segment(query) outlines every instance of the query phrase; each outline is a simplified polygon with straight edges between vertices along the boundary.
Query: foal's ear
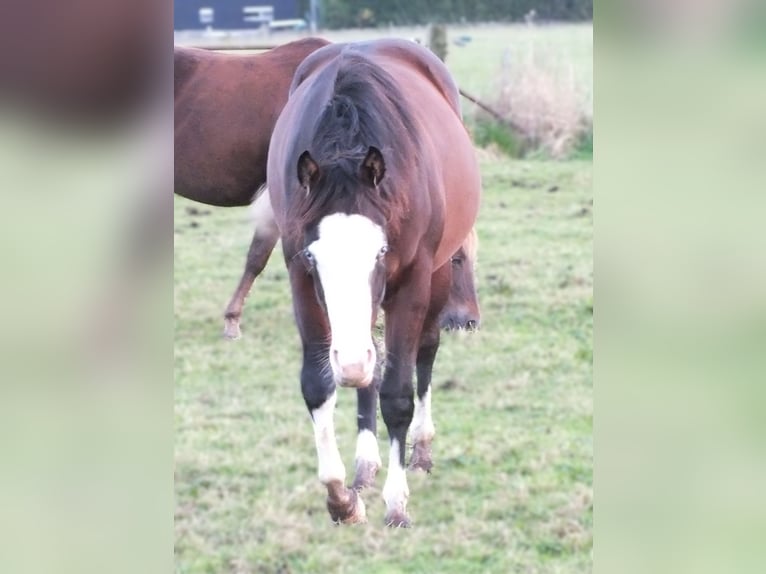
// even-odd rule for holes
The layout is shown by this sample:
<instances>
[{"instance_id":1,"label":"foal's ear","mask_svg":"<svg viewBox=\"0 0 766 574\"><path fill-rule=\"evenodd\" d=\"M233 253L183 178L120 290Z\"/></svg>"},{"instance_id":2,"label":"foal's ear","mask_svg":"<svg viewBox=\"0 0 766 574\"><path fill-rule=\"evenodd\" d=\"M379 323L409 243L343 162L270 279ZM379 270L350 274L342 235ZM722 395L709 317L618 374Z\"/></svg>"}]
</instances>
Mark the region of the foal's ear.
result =
<instances>
[{"instance_id":1,"label":"foal's ear","mask_svg":"<svg viewBox=\"0 0 766 574\"><path fill-rule=\"evenodd\" d=\"M319 167L318 165L311 156L308 150L305 150L298 159L297 169L297 173L299 181L304 188L308 192L311 187L317 182L319 175Z\"/></svg>"},{"instance_id":2,"label":"foal's ear","mask_svg":"<svg viewBox=\"0 0 766 574\"><path fill-rule=\"evenodd\" d=\"M374 146L370 146L366 156L362 162L360 168L360 176L363 182L373 187L377 187L384 176L386 171L385 164L381 151Z\"/></svg>"}]
</instances>

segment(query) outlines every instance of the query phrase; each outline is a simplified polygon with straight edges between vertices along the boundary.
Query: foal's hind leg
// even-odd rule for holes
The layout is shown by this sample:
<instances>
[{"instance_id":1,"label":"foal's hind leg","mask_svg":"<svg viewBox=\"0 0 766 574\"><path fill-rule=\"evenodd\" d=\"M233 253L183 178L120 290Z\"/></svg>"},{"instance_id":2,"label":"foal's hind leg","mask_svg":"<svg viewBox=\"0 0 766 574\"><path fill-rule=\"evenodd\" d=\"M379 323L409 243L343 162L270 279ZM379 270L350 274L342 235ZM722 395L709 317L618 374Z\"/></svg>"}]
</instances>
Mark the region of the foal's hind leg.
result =
<instances>
[{"instance_id":1,"label":"foal's hind leg","mask_svg":"<svg viewBox=\"0 0 766 574\"><path fill-rule=\"evenodd\" d=\"M228 339L237 339L241 338L240 320L245 300L256 278L263 270L279 238L279 232L274 220L268 194L268 190L264 190L253 205L253 213L256 225L256 229L249 249L243 274L237 287L225 311L224 337Z\"/></svg>"},{"instance_id":2,"label":"foal's hind leg","mask_svg":"<svg viewBox=\"0 0 766 574\"><path fill-rule=\"evenodd\" d=\"M431 446L435 431L431 413L431 385L432 371L440 340L440 330L439 317L449 295L451 279L451 263L447 264L435 272L432 278L432 296L428 313L425 320L416 361L417 381L417 400L415 401L413 418L410 428L413 449L409 467L430 472L433 465L432 458Z\"/></svg>"},{"instance_id":3,"label":"foal's hind leg","mask_svg":"<svg viewBox=\"0 0 766 574\"><path fill-rule=\"evenodd\" d=\"M433 365L439 345L440 334L438 324L435 322L435 328L431 327L428 333L424 332L424 338L428 340L423 342L418 352L417 363L417 399L415 403L413 419L410 429L413 446L409 467L413 470L422 470L430 473L433 466L431 446L435 431L431 413L431 390L430 385Z\"/></svg>"},{"instance_id":4,"label":"foal's hind leg","mask_svg":"<svg viewBox=\"0 0 766 574\"><path fill-rule=\"evenodd\" d=\"M356 472L353 487L357 491L373 485L377 474L382 465L376 435L375 424L377 397L376 387L372 384L365 388L357 390L358 398L358 431L356 453Z\"/></svg>"},{"instance_id":5,"label":"foal's hind leg","mask_svg":"<svg viewBox=\"0 0 766 574\"><path fill-rule=\"evenodd\" d=\"M356 454L356 472L353 487L357 491L373 485L377 474L382 465L376 434L377 396L380 377L380 367L377 366L373 383L362 389L357 389L358 427Z\"/></svg>"}]
</instances>

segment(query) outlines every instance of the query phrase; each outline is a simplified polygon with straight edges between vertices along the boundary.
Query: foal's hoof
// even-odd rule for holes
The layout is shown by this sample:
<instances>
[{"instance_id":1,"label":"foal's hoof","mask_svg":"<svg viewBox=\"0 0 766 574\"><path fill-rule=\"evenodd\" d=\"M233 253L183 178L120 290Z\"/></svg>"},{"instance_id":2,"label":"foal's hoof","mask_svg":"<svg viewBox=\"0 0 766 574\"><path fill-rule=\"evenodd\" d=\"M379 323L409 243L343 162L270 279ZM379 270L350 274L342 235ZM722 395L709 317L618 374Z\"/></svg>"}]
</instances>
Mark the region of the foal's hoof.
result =
<instances>
[{"instance_id":1,"label":"foal's hoof","mask_svg":"<svg viewBox=\"0 0 766 574\"><path fill-rule=\"evenodd\" d=\"M241 332L238 318L229 318L225 318L223 337L227 339L232 340L236 340L241 338Z\"/></svg>"},{"instance_id":2,"label":"foal's hoof","mask_svg":"<svg viewBox=\"0 0 766 574\"><path fill-rule=\"evenodd\" d=\"M355 478L352 486L353 490L358 491L374 485L376 476L380 467L376 462L364 460L357 460Z\"/></svg>"},{"instance_id":3,"label":"foal's hoof","mask_svg":"<svg viewBox=\"0 0 766 574\"><path fill-rule=\"evenodd\" d=\"M386 513L385 520L386 526L394 528L407 528L411 527L411 520L404 511L398 510L394 510Z\"/></svg>"},{"instance_id":4,"label":"foal's hoof","mask_svg":"<svg viewBox=\"0 0 766 574\"><path fill-rule=\"evenodd\" d=\"M356 491L345 489L347 494L339 499L334 499L328 495L327 503L327 507L332 520L336 524L353 524L366 522L366 510L362 498L358 495Z\"/></svg>"},{"instance_id":5,"label":"foal's hoof","mask_svg":"<svg viewBox=\"0 0 766 574\"><path fill-rule=\"evenodd\" d=\"M416 442L413 447L409 468L412 470L422 470L429 474L433 466L431 448L431 444L429 440L428 442Z\"/></svg>"}]
</instances>

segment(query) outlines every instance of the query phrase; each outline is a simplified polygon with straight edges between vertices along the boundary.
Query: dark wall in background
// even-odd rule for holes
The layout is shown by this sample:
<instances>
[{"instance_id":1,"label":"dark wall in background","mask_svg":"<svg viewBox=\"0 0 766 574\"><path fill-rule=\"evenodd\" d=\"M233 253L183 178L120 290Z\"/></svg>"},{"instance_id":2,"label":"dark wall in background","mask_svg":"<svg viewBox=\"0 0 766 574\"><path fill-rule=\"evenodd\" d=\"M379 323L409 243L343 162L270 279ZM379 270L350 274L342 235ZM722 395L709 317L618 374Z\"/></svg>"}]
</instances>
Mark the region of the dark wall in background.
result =
<instances>
[{"instance_id":1,"label":"dark wall in background","mask_svg":"<svg viewBox=\"0 0 766 574\"><path fill-rule=\"evenodd\" d=\"M320 26L326 28L333 28L440 23L471 22L500 22L521 21L534 9L538 21L555 20L562 21L593 20L593 0L318 0ZM240 29L254 26L244 22L242 8L246 6L274 5L274 18L278 20L305 17L309 9L310 0L175 0L175 30L206 28L199 20L199 7L212 7L215 11L214 29Z\"/></svg>"},{"instance_id":2,"label":"dark wall in background","mask_svg":"<svg viewBox=\"0 0 766 574\"><path fill-rule=\"evenodd\" d=\"M592 20L593 12L593 0L320 0L321 8L321 25L328 28L363 26L399 25L460 22L521 21L534 8L538 20Z\"/></svg>"},{"instance_id":3,"label":"dark wall in background","mask_svg":"<svg viewBox=\"0 0 766 574\"><path fill-rule=\"evenodd\" d=\"M208 25L200 23L199 9L203 7L209 7L214 9L214 20L212 24L212 28L225 30L251 28L255 25L244 21L243 6L265 6L270 5L274 7L274 20L302 18L304 14L299 10L299 0L174 0L174 30L183 30L204 29Z\"/></svg>"}]
</instances>

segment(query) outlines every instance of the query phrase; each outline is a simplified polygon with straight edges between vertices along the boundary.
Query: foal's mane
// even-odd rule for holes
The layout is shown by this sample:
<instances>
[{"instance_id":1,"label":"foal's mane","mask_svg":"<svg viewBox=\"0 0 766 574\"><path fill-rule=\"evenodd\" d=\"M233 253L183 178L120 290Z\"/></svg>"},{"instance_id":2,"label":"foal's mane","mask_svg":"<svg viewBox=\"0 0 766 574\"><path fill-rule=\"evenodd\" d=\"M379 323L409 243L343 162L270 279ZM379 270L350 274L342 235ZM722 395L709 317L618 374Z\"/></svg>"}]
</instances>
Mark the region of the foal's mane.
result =
<instances>
[{"instance_id":1,"label":"foal's mane","mask_svg":"<svg viewBox=\"0 0 766 574\"><path fill-rule=\"evenodd\" d=\"M341 54L331 93L314 125L310 140L309 152L319 166L320 176L316 185L294 205L295 211L291 220L302 229L318 222L323 216L336 211L369 214L376 212L385 219L388 234L397 234L408 207L407 185L401 183L409 169L417 169L419 148L417 124L398 85L389 73L360 53L348 50ZM360 167L371 145L380 149L386 165L385 175L376 187L365 185L360 178Z\"/></svg>"}]
</instances>

